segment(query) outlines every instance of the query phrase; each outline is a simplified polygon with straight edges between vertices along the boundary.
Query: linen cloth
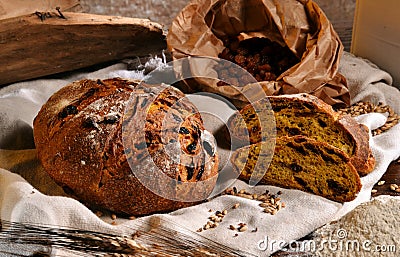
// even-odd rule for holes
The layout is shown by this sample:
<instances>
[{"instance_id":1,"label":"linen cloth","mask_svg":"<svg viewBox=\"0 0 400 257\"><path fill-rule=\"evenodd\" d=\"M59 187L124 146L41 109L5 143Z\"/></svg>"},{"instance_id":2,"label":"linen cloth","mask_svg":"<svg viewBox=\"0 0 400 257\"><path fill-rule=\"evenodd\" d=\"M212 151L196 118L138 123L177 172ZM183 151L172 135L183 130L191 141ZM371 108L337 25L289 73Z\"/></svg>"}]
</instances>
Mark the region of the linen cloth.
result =
<instances>
[{"instance_id":1,"label":"linen cloth","mask_svg":"<svg viewBox=\"0 0 400 257\"><path fill-rule=\"evenodd\" d=\"M13 84L0 90L0 201L0 219L10 221L52 225L97 231L114 232L120 234L132 234L136 225L146 220L156 219L178 231L183 228L195 231L206 223L210 214L209 210L218 210L229 209L228 213L217 228L200 232L202 236L235 249L239 249L246 252L251 256L268 256L279 249L284 244L267 244L273 241L288 242L299 239L325 224L341 217L362 203L370 200L372 187L382 176L391 162L400 156L400 125L395 126L383 134L371 137L370 144L376 159L376 167L372 173L362 178L362 189L356 200L348 203L341 204L313 195L296 190L283 189L270 186L259 186L251 187L240 181L234 181L232 186L256 193L261 193L268 189L272 194L282 190L281 197L286 206L275 215L266 214L256 201L226 195L217 197L205 203L166 214L160 214L144 217L134 220L117 220L118 225L110 225L110 218L98 218L94 213L78 201L66 196L56 185L45 179L41 182L47 185L40 191L41 184L34 180L38 173L45 174L35 156L32 132L32 125L34 117L50 95L68 83L82 78L99 79L115 77L140 78L144 75L134 71L127 71L124 64L120 63L100 70L88 73L77 73L59 78L41 79ZM392 83L391 76L366 60L345 53L341 60L340 71L347 79L353 103L361 101L381 102L390 106L400 114L400 92ZM50 251L41 247L8 244L0 241L0 256L28 255L35 251ZM358 117L359 121L366 124L371 130L385 124L386 115L374 113ZM228 229L229 225L236 225L242 222L249 226L248 231L240 233ZM55 256L73 256L61 250L52 249L51 253ZM240 208L234 210L230 209L235 203L240 203ZM257 228L257 233L251 231Z\"/></svg>"}]
</instances>

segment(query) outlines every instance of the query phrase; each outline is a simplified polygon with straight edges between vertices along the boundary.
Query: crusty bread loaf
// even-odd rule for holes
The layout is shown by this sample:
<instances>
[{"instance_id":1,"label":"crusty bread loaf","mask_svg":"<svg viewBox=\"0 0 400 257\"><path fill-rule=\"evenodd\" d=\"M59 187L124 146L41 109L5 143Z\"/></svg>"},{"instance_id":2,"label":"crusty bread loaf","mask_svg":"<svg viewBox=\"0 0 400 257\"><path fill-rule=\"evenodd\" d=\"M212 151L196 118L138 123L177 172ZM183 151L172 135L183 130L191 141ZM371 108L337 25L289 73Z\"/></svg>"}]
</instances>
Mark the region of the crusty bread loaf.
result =
<instances>
[{"instance_id":1,"label":"crusty bread loaf","mask_svg":"<svg viewBox=\"0 0 400 257\"><path fill-rule=\"evenodd\" d=\"M233 139L237 142L246 144L246 141L252 143L258 143L270 139L276 135L276 137L287 136L301 135L333 145L348 154L352 163L361 176L365 175L372 171L375 165L375 160L369 146L369 137L368 128L364 125L357 122L351 117L347 115L343 116L334 111L331 106L314 96L305 93L301 94L274 96L270 96L266 99L260 100L252 104L247 105L239 112L232 116L228 123Z\"/></svg>"},{"instance_id":2,"label":"crusty bread loaf","mask_svg":"<svg viewBox=\"0 0 400 257\"><path fill-rule=\"evenodd\" d=\"M259 183L300 190L314 194L339 202L345 202L354 200L361 188L360 178L347 155L337 148L323 142L317 141L313 139L298 135L293 137L289 137L285 136L277 138L274 151L267 151L272 149L270 142L265 142L254 144L237 149L231 156L231 161L235 170L239 173L242 180L248 181L254 173L263 175Z\"/></svg>"},{"instance_id":3,"label":"crusty bread loaf","mask_svg":"<svg viewBox=\"0 0 400 257\"><path fill-rule=\"evenodd\" d=\"M195 204L204 199L211 193L215 184L218 171L218 157L211 142L204 142L204 128L200 115L194 106L185 98L183 93L170 86L137 84L138 82L115 78L106 80L84 80L71 83L54 94L41 109L34 121L34 136L39 158L44 168L56 182L84 203L108 209L114 212L132 215L143 215L158 212L170 211ZM149 190L142 182L161 191ZM139 178L138 171L144 176L147 181ZM169 122L168 117L173 118L174 122ZM186 183L194 186L185 187ZM203 183L189 183L199 181Z\"/></svg>"}]
</instances>

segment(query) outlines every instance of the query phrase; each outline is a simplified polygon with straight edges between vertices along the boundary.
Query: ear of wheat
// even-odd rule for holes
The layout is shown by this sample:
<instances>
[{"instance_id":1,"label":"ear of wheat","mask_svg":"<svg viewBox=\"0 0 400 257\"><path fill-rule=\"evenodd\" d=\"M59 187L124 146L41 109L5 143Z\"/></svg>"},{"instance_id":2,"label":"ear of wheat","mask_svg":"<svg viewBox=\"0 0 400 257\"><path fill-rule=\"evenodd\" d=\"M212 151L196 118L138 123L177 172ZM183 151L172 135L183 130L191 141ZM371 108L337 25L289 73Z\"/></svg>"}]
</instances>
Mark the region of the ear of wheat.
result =
<instances>
[{"instance_id":1,"label":"ear of wheat","mask_svg":"<svg viewBox=\"0 0 400 257\"><path fill-rule=\"evenodd\" d=\"M208 256L256 256L251 254L225 246L182 227L177 227L178 225L168 221L163 222L163 226L158 226L149 230L143 228L151 226L148 222L144 222L135 226L132 230L132 235L126 236L64 227L60 227L37 224L32 224L11 222L0 220L0 244L17 244L20 246L42 246L52 249L60 249L64 252L70 252L79 256L113 256L117 257L134 256L172 256L176 257L183 256ZM50 256L44 252L35 254L29 256ZM17 255L11 250L3 253ZM172 224L177 229L171 229Z\"/></svg>"}]
</instances>

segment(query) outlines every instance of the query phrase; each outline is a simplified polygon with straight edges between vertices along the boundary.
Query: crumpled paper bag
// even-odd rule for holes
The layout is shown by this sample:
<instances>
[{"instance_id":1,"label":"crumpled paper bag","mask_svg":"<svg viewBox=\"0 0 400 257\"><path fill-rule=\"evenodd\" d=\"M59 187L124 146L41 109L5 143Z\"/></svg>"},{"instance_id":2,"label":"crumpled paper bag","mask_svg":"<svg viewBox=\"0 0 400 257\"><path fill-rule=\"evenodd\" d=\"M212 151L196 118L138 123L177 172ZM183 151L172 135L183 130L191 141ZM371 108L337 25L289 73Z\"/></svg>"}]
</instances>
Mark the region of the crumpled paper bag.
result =
<instances>
[{"instance_id":1,"label":"crumpled paper bag","mask_svg":"<svg viewBox=\"0 0 400 257\"><path fill-rule=\"evenodd\" d=\"M174 20L168 32L167 39L168 48L174 60L180 59L185 57L202 56L218 57L225 47L223 43L227 38L236 37L240 40L257 37L267 38L289 48L301 61L285 71L274 81L261 81L260 85L267 95L302 93L304 92L312 94L332 105L349 105L350 97L346 80L338 71L339 63L344 49L338 36L328 19L316 3L310 0L229 0L192 0ZM253 92L252 88L257 87L253 83L240 85L233 90L231 85L218 86L216 80L197 78L195 74L201 74L200 68L189 64L194 80L186 80L187 87L180 88L187 93L191 91L203 91L221 94L234 102L248 102L243 92ZM209 65L213 65L211 61Z\"/></svg>"}]
</instances>

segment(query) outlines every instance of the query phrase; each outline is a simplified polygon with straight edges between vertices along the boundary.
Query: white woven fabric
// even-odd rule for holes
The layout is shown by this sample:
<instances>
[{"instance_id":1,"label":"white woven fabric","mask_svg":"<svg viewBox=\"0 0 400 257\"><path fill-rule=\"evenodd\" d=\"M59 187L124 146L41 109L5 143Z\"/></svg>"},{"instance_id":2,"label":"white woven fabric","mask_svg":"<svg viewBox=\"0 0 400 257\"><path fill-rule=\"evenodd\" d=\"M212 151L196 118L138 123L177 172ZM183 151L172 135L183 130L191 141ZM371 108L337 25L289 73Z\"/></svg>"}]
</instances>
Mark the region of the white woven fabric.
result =
<instances>
[{"instance_id":1,"label":"white woven fabric","mask_svg":"<svg viewBox=\"0 0 400 257\"><path fill-rule=\"evenodd\" d=\"M76 74L60 79L44 79L14 84L0 90L0 149L8 149L9 151L0 150L0 178L0 219L15 222L27 222L71 227L99 231L112 231L122 233L133 233L129 228L141 220L117 220L119 225L111 226L108 221L101 220L91 211L77 201L63 196L51 196L51 192L43 194L34 188L30 182L11 172L20 169L27 173L38 172L38 165L35 166L34 150L22 151L34 147L32 139L32 125L33 119L42 105L52 93L68 83L81 78L97 78L120 77L137 78L139 74L125 70L122 63L88 74ZM267 237L269 241L280 240L287 242L301 238L323 225L346 214L360 204L370 200L372 187L382 176L391 162L400 156L400 124L387 132L371 139L371 147L377 160L375 171L362 179L363 188L356 200L342 205L323 198L295 190L288 190L265 186L248 187L245 183L239 181L235 182L237 188L257 192L264 192L267 188L273 193L282 190L282 200L287 206L275 215L263 213L257 202L232 196L221 196L203 204L162 215L154 215L143 219L154 218L171 221L167 224L179 224L175 229L184 228L195 231L206 223L210 214L208 209L217 210L229 209L236 203L240 203L240 208L230 211L218 228L201 232L202 235L222 244L260 256L268 256L280 248L276 245L267 247L259 243ZM382 102L391 106L396 112L400 114L400 91L391 85L392 81L390 75L364 60L345 53L341 61L340 72L347 78L353 102L364 101ZM16 254L26 254L38 249L0 243L0 256L7 256L6 251L12 256ZM372 128L380 127L387 118L381 114L370 114L359 117L360 121ZM228 229L230 224L235 225L241 222L248 224L249 230L234 237L235 232ZM54 256L63 255L63 251L53 251ZM8 156L15 156L7 161ZM256 228L258 232L250 232Z\"/></svg>"}]
</instances>

